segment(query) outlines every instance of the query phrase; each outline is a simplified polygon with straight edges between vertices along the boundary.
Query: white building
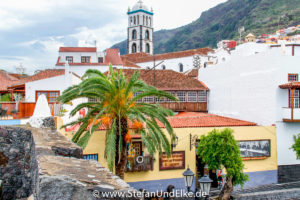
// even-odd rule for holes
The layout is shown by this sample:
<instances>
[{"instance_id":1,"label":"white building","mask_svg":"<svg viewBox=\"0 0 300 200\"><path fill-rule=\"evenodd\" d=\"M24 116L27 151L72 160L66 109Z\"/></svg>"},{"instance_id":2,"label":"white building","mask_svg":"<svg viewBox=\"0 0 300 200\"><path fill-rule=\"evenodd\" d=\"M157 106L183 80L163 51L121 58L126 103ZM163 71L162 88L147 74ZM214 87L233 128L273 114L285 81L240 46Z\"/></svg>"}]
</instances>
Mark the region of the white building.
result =
<instances>
[{"instance_id":1,"label":"white building","mask_svg":"<svg viewBox=\"0 0 300 200\"><path fill-rule=\"evenodd\" d=\"M128 52L129 54L142 52L147 53L152 55L153 53L153 13L152 8L150 11L149 8L140 0L133 6L132 10L129 7L128 12Z\"/></svg>"},{"instance_id":2,"label":"white building","mask_svg":"<svg viewBox=\"0 0 300 200\"><path fill-rule=\"evenodd\" d=\"M70 71L75 73L81 76L89 69L96 69L102 72L108 71L110 63L114 68L139 68L135 64L127 62L123 62L120 56L119 49L108 49L103 52L97 51L97 47L60 47L58 59L56 65L56 69L65 69L65 63L69 63L70 67Z\"/></svg>"},{"instance_id":3,"label":"white building","mask_svg":"<svg viewBox=\"0 0 300 200\"><path fill-rule=\"evenodd\" d=\"M300 172L300 161L296 159L296 154L290 148L293 143L293 135L300 133L300 120L299 87L286 84L290 81L297 82L300 71L299 63L300 59L300 45L294 44L282 45L271 45L251 43L246 43L239 46L233 51L225 55L223 51L216 60L223 60L216 64L199 70L199 80L203 81L210 89L208 107L209 112L212 113L240 119L255 122L261 125L276 125L277 131L278 173L278 178L279 182L295 181L300 178L300 173L291 173L292 170ZM289 94L292 89L294 89L293 107L290 98Z\"/></svg>"}]
</instances>

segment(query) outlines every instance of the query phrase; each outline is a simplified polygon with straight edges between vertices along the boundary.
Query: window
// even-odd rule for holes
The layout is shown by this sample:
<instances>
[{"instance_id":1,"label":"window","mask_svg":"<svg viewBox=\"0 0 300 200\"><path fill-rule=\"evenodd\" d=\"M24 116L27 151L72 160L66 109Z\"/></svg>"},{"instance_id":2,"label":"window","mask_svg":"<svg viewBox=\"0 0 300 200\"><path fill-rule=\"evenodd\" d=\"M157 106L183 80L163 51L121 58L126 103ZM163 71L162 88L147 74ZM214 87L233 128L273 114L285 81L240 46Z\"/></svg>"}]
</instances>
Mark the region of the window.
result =
<instances>
[{"instance_id":1,"label":"window","mask_svg":"<svg viewBox=\"0 0 300 200\"><path fill-rule=\"evenodd\" d=\"M164 65L162 65L162 69L165 70L166 68L166 66Z\"/></svg>"},{"instance_id":2,"label":"window","mask_svg":"<svg viewBox=\"0 0 300 200\"><path fill-rule=\"evenodd\" d=\"M168 91L168 93L174 96L175 96L175 92L171 91ZM166 102L174 102L174 101L170 99L166 99Z\"/></svg>"},{"instance_id":3,"label":"window","mask_svg":"<svg viewBox=\"0 0 300 200\"><path fill-rule=\"evenodd\" d=\"M81 59L81 63L90 63L90 56L82 56Z\"/></svg>"},{"instance_id":4,"label":"window","mask_svg":"<svg viewBox=\"0 0 300 200\"><path fill-rule=\"evenodd\" d=\"M147 42L146 47L146 53L150 53L150 46Z\"/></svg>"},{"instance_id":5,"label":"window","mask_svg":"<svg viewBox=\"0 0 300 200\"><path fill-rule=\"evenodd\" d=\"M183 64L181 63L179 63L179 72L183 72Z\"/></svg>"},{"instance_id":6,"label":"window","mask_svg":"<svg viewBox=\"0 0 300 200\"><path fill-rule=\"evenodd\" d=\"M38 98L38 97L43 94L46 96L47 100L49 103L53 103L56 102L57 97L61 94L60 93L59 91L36 91L36 102Z\"/></svg>"},{"instance_id":7,"label":"window","mask_svg":"<svg viewBox=\"0 0 300 200\"><path fill-rule=\"evenodd\" d=\"M290 82L294 81L298 81L298 74L288 74L288 81Z\"/></svg>"},{"instance_id":8,"label":"window","mask_svg":"<svg viewBox=\"0 0 300 200\"><path fill-rule=\"evenodd\" d=\"M155 102L157 102L161 103L165 102L165 98L163 97L160 98L156 97L155 98Z\"/></svg>"},{"instance_id":9,"label":"window","mask_svg":"<svg viewBox=\"0 0 300 200\"><path fill-rule=\"evenodd\" d=\"M198 94L198 102L206 102L207 100L207 95L206 91L199 91Z\"/></svg>"},{"instance_id":10,"label":"window","mask_svg":"<svg viewBox=\"0 0 300 200\"><path fill-rule=\"evenodd\" d=\"M293 97L293 107L296 108L300 108L299 101L299 96L300 98L299 94L299 90L294 90ZM289 105L291 108L292 98L290 93L290 89L289 91L289 98L290 100Z\"/></svg>"},{"instance_id":11,"label":"window","mask_svg":"<svg viewBox=\"0 0 300 200\"><path fill-rule=\"evenodd\" d=\"M69 63L73 63L73 56L66 56L66 61Z\"/></svg>"},{"instance_id":12,"label":"window","mask_svg":"<svg viewBox=\"0 0 300 200\"><path fill-rule=\"evenodd\" d=\"M98 63L103 63L104 62L103 57L98 57Z\"/></svg>"},{"instance_id":13,"label":"window","mask_svg":"<svg viewBox=\"0 0 300 200\"><path fill-rule=\"evenodd\" d=\"M150 70L150 67L148 66L147 65L146 69Z\"/></svg>"},{"instance_id":14,"label":"window","mask_svg":"<svg viewBox=\"0 0 300 200\"><path fill-rule=\"evenodd\" d=\"M83 154L83 157L81 157L85 160L94 160L98 161L98 154Z\"/></svg>"},{"instance_id":15,"label":"window","mask_svg":"<svg viewBox=\"0 0 300 200\"><path fill-rule=\"evenodd\" d=\"M149 35L149 31L147 29L145 33L145 37L148 41L150 37Z\"/></svg>"},{"instance_id":16,"label":"window","mask_svg":"<svg viewBox=\"0 0 300 200\"><path fill-rule=\"evenodd\" d=\"M135 152L135 156L142 156L143 149L142 148L142 142L140 141L134 141L136 142L132 142L132 146Z\"/></svg>"},{"instance_id":17,"label":"window","mask_svg":"<svg viewBox=\"0 0 300 200\"><path fill-rule=\"evenodd\" d=\"M154 101L154 97L152 96L147 96L144 98L144 102L149 103L153 103Z\"/></svg>"},{"instance_id":18,"label":"window","mask_svg":"<svg viewBox=\"0 0 300 200\"><path fill-rule=\"evenodd\" d=\"M137 31L134 29L132 32L132 39L137 39Z\"/></svg>"},{"instance_id":19,"label":"window","mask_svg":"<svg viewBox=\"0 0 300 200\"><path fill-rule=\"evenodd\" d=\"M136 53L137 49L136 51L137 48L135 42L132 46L132 53Z\"/></svg>"},{"instance_id":20,"label":"window","mask_svg":"<svg viewBox=\"0 0 300 200\"><path fill-rule=\"evenodd\" d=\"M197 102L197 92L195 91L189 91L188 94L188 102Z\"/></svg>"},{"instance_id":21,"label":"window","mask_svg":"<svg viewBox=\"0 0 300 200\"><path fill-rule=\"evenodd\" d=\"M134 16L134 25L136 25L136 16Z\"/></svg>"},{"instance_id":22,"label":"window","mask_svg":"<svg viewBox=\"0 0 300 200\"><path fill-rule=\"evenodd\" d=\"M177 91L176 94L180 102L186 102L186 92L184 91Z\"/></svg>"}]
</instances>

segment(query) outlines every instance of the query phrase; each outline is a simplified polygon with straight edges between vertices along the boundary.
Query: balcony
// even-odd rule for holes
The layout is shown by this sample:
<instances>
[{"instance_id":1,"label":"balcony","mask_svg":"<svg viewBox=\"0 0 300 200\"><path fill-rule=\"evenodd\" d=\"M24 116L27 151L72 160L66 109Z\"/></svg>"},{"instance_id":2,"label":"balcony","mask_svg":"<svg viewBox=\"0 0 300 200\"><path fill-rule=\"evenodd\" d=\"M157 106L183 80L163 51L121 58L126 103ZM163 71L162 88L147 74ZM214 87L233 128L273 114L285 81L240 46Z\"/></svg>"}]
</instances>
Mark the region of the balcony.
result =
<instances>
[{"instance_id":1,"label":"balcony","mask_svg":"<svg viewBox=\"0 0 300 200\"><path fill-rule=\"evenodd\" d=\"M300 122L300 108L292 108L294 109L285 107L283 108L282 109L282 117L284 122Z\"/></svg>"},{"instance_id":2,"label":"balcony","mask_svg":"<svg viewBox=\"0 0 300 200\"><path fill-rule=\"evenodd\" d=\"M153 157L151 156L139 156L137 157L128 157L127 160L126 168L126 172L137 172L153 170Z\"/></svg>"}]
</instances>

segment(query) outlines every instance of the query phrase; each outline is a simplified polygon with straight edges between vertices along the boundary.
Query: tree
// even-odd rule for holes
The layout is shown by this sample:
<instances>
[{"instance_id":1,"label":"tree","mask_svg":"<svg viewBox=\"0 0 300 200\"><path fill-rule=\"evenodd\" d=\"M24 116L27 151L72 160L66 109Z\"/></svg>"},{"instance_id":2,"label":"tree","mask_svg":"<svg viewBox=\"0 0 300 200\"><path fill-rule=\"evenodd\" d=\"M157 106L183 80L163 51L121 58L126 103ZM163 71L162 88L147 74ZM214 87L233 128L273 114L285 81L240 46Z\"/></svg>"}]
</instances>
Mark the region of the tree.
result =
<instances>
[{"instance_id":1,"label":"tree","mask_svg":"<svg viewBox=\"0 0 300 200\"><path fill-rule=\"evenodd\" d=\"M296 153L297 159L300 159L300 134L296 135L298 136L294 136L294 142L296 143L293 144L292 148Z\"/></svg>"},{"instance_id":2,"label":"tree","mask_svg":"<svg viewBox=\"0 0 300 200\"><path fill-rule=\"evenodd\" d=\"M72 86L65 90L58 100L63 103L67 103L75 99L82 98L93 98L96 102L85 102L78 105L69 113L72 117L79 111L84 108L89 108L86 116L63 126L62 128L79 123L81 125L79 129L73 137L72 141L85 148L92 134L101 126L106 126L106 141L104 154L111 172L115 167L115 173L122 178L124 178L125 167L127 162L126 147L127 138L130 136L128 132L130 123L141 133L141 138L151 156L158 150L160 152L165 151L168 156L171 152L171 146L167 135L162 130L158 124L158 121L162 123L166 129L172 141L175 137L173 130L166 117L173 115L173 111L164 108L158 104L150 104L139 101L144 97L151 96L160 98L165 97L177 101L175 97L166 92L158 90L154 87L148 85L139 79L139 74L136 70L128 80L121 70L113 70L111 65L109 71L106 75L97 70L88 70L83 77L83 81L78 85Z\"/></svg>"},{"instance_id":3,"label":"tree","mask_svg":"<svg viewBox=\"0 0 300 200\"><path fill-rule=\"evenodd\" d=\"M239 147L237 143L232 134L233 130L227 128L223 130L218 130L214 129L213 131L209 132L207 136L203 135L200 138L200 142L198 143L197 154L203 161L205 163L207 163L210 170L216 169L220 169L225 168L226 172L226 181L224 186L219 196L219 200L226 200L230 199L230 195L233 190L233 185L243 185L248 179L248 175L243 173L244 165L240 153Z\"/></svg>"}]
</instances>

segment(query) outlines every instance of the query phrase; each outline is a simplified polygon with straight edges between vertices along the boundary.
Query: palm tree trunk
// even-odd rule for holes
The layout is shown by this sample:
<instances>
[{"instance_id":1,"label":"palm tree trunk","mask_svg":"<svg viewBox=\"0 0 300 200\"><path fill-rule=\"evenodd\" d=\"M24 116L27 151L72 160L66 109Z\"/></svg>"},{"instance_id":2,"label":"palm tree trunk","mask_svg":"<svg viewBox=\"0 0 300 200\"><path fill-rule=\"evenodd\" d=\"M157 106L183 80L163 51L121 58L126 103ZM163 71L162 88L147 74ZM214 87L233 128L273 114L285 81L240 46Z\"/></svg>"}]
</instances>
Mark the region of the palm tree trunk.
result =
<instances>
[{"instance_id":1,"label":"palm tree trunk","mask_svg":"<svg viewBox=\"0 0 300 200\"><path fill-rule=\"evenodd\" d=\"M222 189L221 193L219 195L219 199L222 200L230 200L230 196L233 190L233 186L232 177L226 177L226 181L223 188Z\"/></svg>"},{"instance_id":2,"label":"palm tree trunk","mask_svg":"<svg viewBox=\"0 0 300 200\"><path fill-rule=\"evenodd\" d=\"M121 121L121 133L119 133L119 122L117 119L117 131L116 144L116 148L115 165L115 169L116 175L120 177L122 179L124 179L125 169L127 161L126 146L125 135L127 134L128 130L127 123L127 119L125 118L121 118L120 123ZM119 155L119 140L121 136L122 138L122 144L121 155Z\"/></svg>"}]
</instances>

